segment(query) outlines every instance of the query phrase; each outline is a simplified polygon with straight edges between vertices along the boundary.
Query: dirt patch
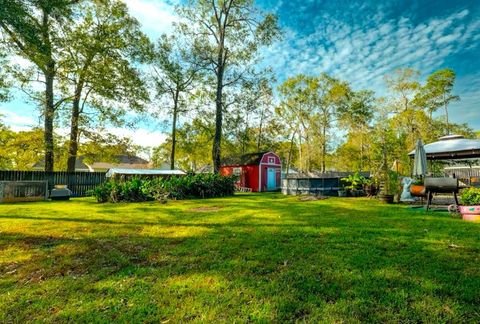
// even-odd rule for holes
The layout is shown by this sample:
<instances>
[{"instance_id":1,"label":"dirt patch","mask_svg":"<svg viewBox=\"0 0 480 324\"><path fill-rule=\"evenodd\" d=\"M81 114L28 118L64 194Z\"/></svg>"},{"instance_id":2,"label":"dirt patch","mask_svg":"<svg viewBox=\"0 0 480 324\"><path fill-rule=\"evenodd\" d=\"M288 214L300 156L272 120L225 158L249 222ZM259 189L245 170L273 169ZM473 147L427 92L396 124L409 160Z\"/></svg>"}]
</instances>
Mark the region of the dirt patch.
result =
<instances>
[{"instance_id":1,"label":"dirt patch","mask_svg":"<svg viewBox=\"0 0 480 324\"><path fill-rule=\"evenodd\" d=\"M299 201L314 201L327 199L329 197L323 196L301 196L303 197L299 197Z\"/></svg>"},{"instance_id":2,"label":"dirt patch","mask_svg":"<svg viewBox=\"0 0 480 324\"><path fill-rule=\"evenodd\" d=\"M220 210L224 207L216 206L205 206L203 207L193 208L189 209L189 211L196 212L215 212Z\"/></svg>"}]
</instances>

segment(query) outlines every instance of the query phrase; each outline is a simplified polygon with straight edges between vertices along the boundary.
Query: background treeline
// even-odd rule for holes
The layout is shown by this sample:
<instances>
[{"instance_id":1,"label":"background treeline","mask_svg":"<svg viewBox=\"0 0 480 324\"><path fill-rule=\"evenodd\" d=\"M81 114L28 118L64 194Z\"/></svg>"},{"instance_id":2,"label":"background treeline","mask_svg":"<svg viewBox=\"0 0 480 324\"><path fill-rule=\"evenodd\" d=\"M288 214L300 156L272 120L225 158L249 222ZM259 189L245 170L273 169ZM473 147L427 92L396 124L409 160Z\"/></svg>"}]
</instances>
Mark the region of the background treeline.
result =
<instances>
[{"instance_id":1,"label":"background treeline","mask_svg":"<svg viewBox=\"0 0 480 324\"><path fill-rule=\"evenodd\" d=\"M261 11L250 0L212 1L190 1L176 8L179 19L170 35L159 35L154 42L143 33L139 22L129 14L127 6L120 0L58 0L52 1L0 0L0 100L11 100L13 93L21 91L37 109L43 127L29 131L14 132L4 125L0 127L0 168L27 169L39 159L45 159L45 170L74 170L76 156L82 155L93 159L122 153L135 154L139 150L130 141L116 138L104 130L110 127L127 127L166 119L170 128L166 142L153 150L152 159L157 166L167 161L172 168L196 171L210 165L213 171L218 171L223 157L256 151L271 150L281 154L286 168L295 168L303 172L335 170L379 171L388 168L395 162L408 168L406 153L419 137L428 143L445 134L458 133L474 137L474 132L465 125L456 125L449 122L448 107L451 102L461 99L453 93L455 74L451 69L438 70L422 81L418 70L400 68L384 78L388 92L380 96L367 89L354 89L349 83L330 75L296 75L280 81L262 61L262 50L282 37L275 15ZM60 129L69 130L66 138L58 135Z\"/></svg>"}]
</instances>

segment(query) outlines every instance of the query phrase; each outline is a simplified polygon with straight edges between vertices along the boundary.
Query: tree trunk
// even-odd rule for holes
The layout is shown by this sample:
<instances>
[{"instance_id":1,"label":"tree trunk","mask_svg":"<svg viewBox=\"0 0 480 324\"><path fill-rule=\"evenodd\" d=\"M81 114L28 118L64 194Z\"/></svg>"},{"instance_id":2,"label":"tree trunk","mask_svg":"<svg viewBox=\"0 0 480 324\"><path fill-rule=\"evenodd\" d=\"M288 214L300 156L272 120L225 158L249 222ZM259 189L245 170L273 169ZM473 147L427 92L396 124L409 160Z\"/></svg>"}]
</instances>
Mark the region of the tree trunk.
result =
<instances>
[{"instance_id":1,"label":"tree trunk","mask_svg":"<svg viewBox=\"0 0 480 324\"><path fill-rule=\"evenodd\" d=\"M291 137L290 144L290 146L288 154L287 163L286 168L287 166L286 176L288 177L291 164L292 155L293 151L293 145L296 132L295 130Z\"/></svg>"},{"instance_id":2,"label":"tree trunk","mask_svg":"<svg viewBox=\"0 0 480 324\"><path fill-rule=\"evenodd\" d=\"M223 75L224 71L223 56L223 49L219 50L218 63L217 78L216 97L215 102L216 106L215 125L215 132L212 150L212 157L214 169L214 173L219 173L221 165L221 143L222 135L223 113Z\"/></svg>"},{"instance_id":3,"label":"tree trunk","mask_svg":"<svg viewBox=\"0 0 480 324\"><path fill-rule=\"evenodd\" d=\"M326 161L325 163L326 155L326 128L324 124L322 131L322 168L322 173L325 173L326 169Z\"/></svg>"},{"instance_id":4,"label":"tree trunk","mask_svg":"<svg viewBox=\"0 0 480 324\"><path fill-rule=\"evenodd\" d=\"M55 62L52 56L52 49L50 41L49 20L49 16L47 11L43 11L42 22L42 36L45 44L47 61L43 70L44 73L46 86L45 91L45 100L44 123L45 161L45 172L52 172L54 169L54 135L53 137L54 127L55 108L54 99L54 88L55 66Z\"/></svg>"},{"instance_id":5,"label":"tree trunk","mask_svg":"<svg viewBox=\"0 0 480 324\"><path fill-rule=\"evenodd\" d=\"M263 122L264 116L264 112L263 108L261 114L260 118L259 131L257 142L257 150L260 151L261 143L262 134Z\"/></svg>"},{"instance_id":6,"label":"tree trunk","mask_svg":"<svg viewBox=\"0 0 480 324\"><path fill-rule=\"evenodd\" d=\"M300 128L298 133L299 149L299 166L301 171L305 171L304 168L303 163L304 165L302 150L302 139L301 132Z\"/></svg>"},{"instance_id":7,"label":"tree trunk","mask_svg":"<svg viewBox=\"0 0 480 324\"><path fill-rule=\"evenodd\" d=\"M384 179L384 194L389 194L390 190L389 177L388 163L387 156L387 148L385 134L383 134L382 141L382 166L384 174L383 181Z\"/></svg>"},{"instance_id":8,"label":"tree trunk","mask_svg":"<svg viewBox=\"0 0 480 324\"><path fill-rule=\"evenodd\" d=\"M173 170L175 169L175 158L176 138L176 128L178 112L178 107L179 91L177 87L175 94L174 99L173 120L172 125L172 135L171 133L172 141L171 151L170 162L170 169Z\"/></svg>"},{"instance_id":9,"label":"tree trunk","mask_svg":"<svg viewBox=\"0 0 480 324\"><path fill-rule=\"evenodd\" d=\"M360 172L362 172L364 167L364 151L363 136L364 134L363 129L363 127L361 131L360 144Z\"/></svg>"},{"instance_id":10,"label":"tree trunk","mask_svg":"<svg viewBox=\"0 0 480 324\"><path fill-rule=\"evenodd\" d=\"M54 169L54 140L53 136L54 122L54 117L55 113L53 87L55 70L55 66L54 62L50 62L47 67L47 70L45 74L45 80L46 84L45 97L44 125L45 159L45 172L52 172Z\"/></svg>"},{"instance_id":11,"label":"tree trunk","mask_svg":"<svg viewBox=\"0 0 480 324\"><path fill-rule=\"evenodd\" d=\"M79 130L80 105L82 90L83 92L83 81L79 81L75 89L75 93L72 106L71 125L69 147L67 165L67 172L74 172L76 163L78 150Z\"/></svg>"},{"instance_id":12,"label":"tree trunk","mask_svg":"<svg viewBox=\"0 0 480 324\"><path fill-rule=\"evenodd\" d=\"M445 94L443 95L444 101L444 105L446 120L447 135L450 135L449 118L448 113L448 107L447 107L448 105L445 99Z\"/></svg>"}]
</instances>

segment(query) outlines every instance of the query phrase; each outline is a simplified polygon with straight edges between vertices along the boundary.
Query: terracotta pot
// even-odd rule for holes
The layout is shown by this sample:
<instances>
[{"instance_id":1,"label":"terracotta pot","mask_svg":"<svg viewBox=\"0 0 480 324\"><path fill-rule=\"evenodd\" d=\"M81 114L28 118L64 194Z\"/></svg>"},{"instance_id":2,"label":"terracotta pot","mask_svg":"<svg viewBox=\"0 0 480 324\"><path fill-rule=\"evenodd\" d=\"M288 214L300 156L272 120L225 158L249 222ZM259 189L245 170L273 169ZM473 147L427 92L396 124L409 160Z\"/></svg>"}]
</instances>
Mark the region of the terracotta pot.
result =
<instances>
[{"instance_id":1,"label":"terracotta pot","mask_svg":"<svg viewBox=\"0 0 480 324\"><path fill-rule=\"evenodd\" d=\"M480 205L478 206L460 206L458 207L463 219L469 221L480 221Z\"/></svg>"},{"instance_id":2,"label":"terracotta pot","mask_svg":"<svg viewBox=\"0 0 480 324\"><path fill-rule=\"evenodd\" d=\"M414 196L425 196L425 186L421 185L411 185L410 188L410 193Z\"/></svg>"}]
</instances>

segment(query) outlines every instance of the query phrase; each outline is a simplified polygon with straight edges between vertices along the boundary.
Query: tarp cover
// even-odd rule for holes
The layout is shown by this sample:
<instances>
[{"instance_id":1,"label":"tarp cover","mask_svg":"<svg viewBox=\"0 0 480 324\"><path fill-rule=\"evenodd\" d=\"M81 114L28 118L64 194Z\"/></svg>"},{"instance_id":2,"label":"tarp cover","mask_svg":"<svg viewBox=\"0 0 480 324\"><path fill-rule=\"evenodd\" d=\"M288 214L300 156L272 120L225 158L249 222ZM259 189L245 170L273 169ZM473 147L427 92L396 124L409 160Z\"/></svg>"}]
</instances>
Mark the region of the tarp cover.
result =
<instances>
[{"instance_id":1,"label":"tarp cover","mask_svg":"<svg viewBox=\"0 0 480 324\"><path fill-rule=\"evenodd\" d=\"M466 139L459 135L451 135L442 137L439 141L423 145L428 159L444 159L469 158L480 157L480 139ZM415 149L409 153L410 157L415 155Z\"/></svg>"},{"instance_id":2,"label":"tarp cover","mask_svg":"<svg viewBox=\"0 0 480 324\"><path fill-rule=\"evenodd\" d=\"M114 168L110 168L106 174L106 177L111 177L115 175L166 175L164 176L173 175L183 175L187 174L184 171L180 170L167 170L145 169L132 169Z\"/></svg>"}]
</instances>

